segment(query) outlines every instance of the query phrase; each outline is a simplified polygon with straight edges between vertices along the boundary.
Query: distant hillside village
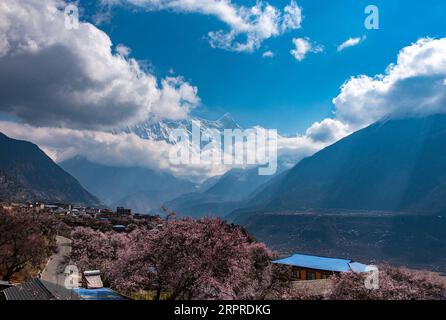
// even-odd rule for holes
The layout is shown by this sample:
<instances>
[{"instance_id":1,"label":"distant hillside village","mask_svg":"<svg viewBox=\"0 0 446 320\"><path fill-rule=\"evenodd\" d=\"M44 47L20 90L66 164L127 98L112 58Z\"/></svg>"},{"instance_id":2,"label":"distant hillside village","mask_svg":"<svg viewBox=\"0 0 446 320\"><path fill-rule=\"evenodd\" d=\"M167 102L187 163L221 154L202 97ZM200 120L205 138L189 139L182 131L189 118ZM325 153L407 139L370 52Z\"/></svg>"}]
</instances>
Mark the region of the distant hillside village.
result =
<instances>
[{"instance_id":1,"label":"distant hillside village","mask_svg":"<svg viewBox=\"0 0 446 320\"><path fill-rule=\"evenodd\" d=\"M87 216L98 219L108 219L112 217L121 216L130 216L139 217L143 215L137 213L132 213L133 210L122 207L117 207L115 211L108 208L98 208L86 207L72 204L58 203L45 203L41 202L25 203L18 203L2 202L0 205L2 207L6 210L13 210L17 208L27 209L31 209L37 212L44 211L57 215L64 216L80 217Z\"/></svg>"},{"instance_id":2,"label":"distant hillside village","mask_svg":"<svg viewBox=\"0 0 446 320\"><path fill-rule=\"evenodd\" d=\"M379 276L382 280L378 291L363 286L373 267L352 260L298 253L286 257L274 252L252 237L243 227L212 218L196 219L175 217L175 213L165 210L165 217L136 214L129 209L118 207L115 211L105 208L92 208L66 204L30 203L0 203L0 299L11 300L113 300L146 299L152 300L229 299L245 300L288 299L446 299L445 279L438 276L434 279L431 274L388 266L380 267Z\"/></svg>"},{"instance_id":3,"label":"distant hillside village","mask_svg":"<svg viewBox=\"0 0 446 320\"><path fill-rule=\"evenodd\" d=\"M153 219L153 216L132 212L132 210L124 207L117 207L115 211L108 208L97 208L81 206L72 204L58 203L49 203L37 202L19 203L1 202L0 207L7 211L22 210L32 211L37 213L42 212L48 213L61 218L70 218L74 219L81 218L94 219L98 221L113 221L123 219L128 219L129 221L132 219ZM113 228L118 231L122 231L127 226L123 225L113 225Z\"/></svg>"}]
</instances>

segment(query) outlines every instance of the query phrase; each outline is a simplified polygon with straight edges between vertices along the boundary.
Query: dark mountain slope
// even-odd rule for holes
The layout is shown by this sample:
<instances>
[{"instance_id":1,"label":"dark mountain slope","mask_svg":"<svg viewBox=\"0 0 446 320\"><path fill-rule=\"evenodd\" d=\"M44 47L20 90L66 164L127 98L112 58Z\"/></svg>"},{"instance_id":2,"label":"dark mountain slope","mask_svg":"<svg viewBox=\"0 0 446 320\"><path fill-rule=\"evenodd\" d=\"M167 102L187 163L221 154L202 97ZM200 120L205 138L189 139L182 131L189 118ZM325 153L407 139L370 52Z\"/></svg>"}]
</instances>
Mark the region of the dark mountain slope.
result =
<instances>
[{"instance_id":1,"label":"dark mountain slope","mask_svg":"<svg viewBox=\"0 0 446 320\"><path fill-rule=\"evenodd\" d=\"M259 176L257 167L248 169L233 169L229 171L221 177L208 188L200 192L185 194L166 203L165 206L171 210L175 211L181 216L189 216L197 218L205 216L224 216L243 205L257 189L265 183L272 179L272 176Z\"/></svg>"},{"instance_id":2,"label":"dark mountain slope","mask_svg":"<svg viewBox=\"0 0 446 320\"><path fill-rule=\"evenodd\" d=\"M383 121L359 131L312 156L303 160L274 185L256 195L258 199L265 199L261 205L255 204L256 210L265 211L290 211L315 209L364 210L378 210L398 212L435 213L446 211L446 115L438 115L425 118Z\"/></svg>"},{"instance_id":3,"label":"dark mountain slope","mask_svg":"<svg viewBox=\"0 0 446 320\"><path fill-rule=\"evenodd\" d=\"M0 133L0 199L4 201L15 201L19 202L34 201L73 203L94 206L100 205L100 201L83 188L78 181L62 169L56 164L40 149L36 145L29 142L12 139Z\"/></svg>"}]
</instances>

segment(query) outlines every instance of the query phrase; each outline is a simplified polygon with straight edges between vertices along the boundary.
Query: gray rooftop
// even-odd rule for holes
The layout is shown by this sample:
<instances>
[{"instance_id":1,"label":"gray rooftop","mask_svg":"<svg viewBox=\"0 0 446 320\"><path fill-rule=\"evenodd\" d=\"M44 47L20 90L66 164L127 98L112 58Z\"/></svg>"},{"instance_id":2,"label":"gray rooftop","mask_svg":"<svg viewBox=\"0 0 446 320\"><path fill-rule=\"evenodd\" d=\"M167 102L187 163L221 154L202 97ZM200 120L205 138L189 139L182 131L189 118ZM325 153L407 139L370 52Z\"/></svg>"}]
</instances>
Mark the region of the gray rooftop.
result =
<instances>
[{"instance_id":1,"label":"gray rooftop","mask_svg":"<svg viewBox=\"0 0 446 320\"><path fill-rule=\"evenodd\" d=\"M8 300L80 300L80 297L72 290L67 289L59 285L55 284L39 279L35 279L21 284L4 290L3 293L7 301Z\"/></svg>"}]
</instances>

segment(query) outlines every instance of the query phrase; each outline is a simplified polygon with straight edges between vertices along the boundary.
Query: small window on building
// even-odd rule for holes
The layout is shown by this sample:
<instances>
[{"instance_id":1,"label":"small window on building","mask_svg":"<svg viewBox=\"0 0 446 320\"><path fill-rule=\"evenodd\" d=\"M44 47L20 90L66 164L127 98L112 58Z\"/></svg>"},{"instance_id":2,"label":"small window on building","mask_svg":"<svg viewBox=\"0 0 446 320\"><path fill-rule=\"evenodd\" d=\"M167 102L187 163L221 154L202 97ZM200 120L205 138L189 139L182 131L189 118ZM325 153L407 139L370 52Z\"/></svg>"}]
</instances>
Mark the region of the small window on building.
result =
<instances>
[{"instance_id":1,"label":"small window on building","mask_svg":"<svg viewBox=\"0 0 446 320\"><path fill-rule=\"evenodd\" d=\"M321 275L321 279L328 279L330 276L330 274L326 273L322 273Z\"/></svg>"},{"instance_id":2,"label":"small window on building","mask_svg":"<svg viewBox=\"0 0 446 320\"><path fill-rule=\"evenodd\" d=\"M300 279L300 270L296 269L293 269L292 271L292 275L293 279L298 280Z\"/></svg>"},{"instance_id":3,"label":"small window on building","mask_svg":"<svg viewBox=\"0 0 446 320\"><path fill-rule=\"evenodd\" d=\"M316 280L316 273L314 272L308 271L307 274L307 280Z\"/></svg>"}]
</instances>

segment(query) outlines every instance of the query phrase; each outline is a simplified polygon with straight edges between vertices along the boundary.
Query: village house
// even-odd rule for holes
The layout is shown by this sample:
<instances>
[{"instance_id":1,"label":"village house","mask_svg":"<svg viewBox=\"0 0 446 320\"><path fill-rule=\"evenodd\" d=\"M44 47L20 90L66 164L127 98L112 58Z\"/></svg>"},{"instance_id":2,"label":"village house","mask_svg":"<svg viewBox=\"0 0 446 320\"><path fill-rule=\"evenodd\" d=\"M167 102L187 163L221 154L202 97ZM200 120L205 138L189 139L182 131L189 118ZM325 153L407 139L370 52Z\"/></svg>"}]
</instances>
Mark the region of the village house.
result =
<instances>
[{"instance_id":1,"label":"village house","mask_svg":"<svg viewBox=\"0 0 446 320\"><path fill-rule=\"evenodd\" d=\"M96 219L103 220L105 220L113 218L115 215L115 214L112 210L105 208L104 209L100 209L98 213L96 215Z\"/></svg>"},{"instance_id":2,"label":"village house","mask_svg":"<svg viewBox=\"0 0 446 320\"><path fill-rule=\"evenodd\" d=\"M82 287L70 289L60 285L40 279L34 279L14 286L4 283L4 285L0 291L0 300L127 300L131 299L111 289L104 287L99 270L93 270L91 271L85 271L82 275Z\"/></svg>"},{"instance_id":3,"label":"village house","mask_svg":"<svg viewBox=\"0 0 446 320\"><path fill-rule=\"evenodd\" d=\"M328 279L331 275L347 272L366 272L368 266L364 264L356 262L352 260L317 256L300 254L295 254L291 256L283 259L273 261L273 263L287 266L291 268L292 272L293 280L300 281L313 280Z\"/></svg>"},{"instance_id":4,"label":"village house","mask_svg":"<svg viewBox=\"0 0 446 320\"><path fill-rule=\"evenodd\" d=\"M93 218L95 218L98 213L99 213L99 209L95 208L91 208L89 207L85 209L85 214L92 217Z\"/></svg>"},{"instance_id":5,"label":"village house","mask_svg":"<svg viewBox=\"0 0 446 320\"><path fill-rule=\"evenodd\" d=\"M129 298L115 291L110 289L103 286L103 282L101 278L101 274L100 270L90 270L88 271L84 271L82 275L82 288L73 288L74 292L79 296L81 300L129 300Z\"/></svg>"},{"instance_id":6,"label":"village house","mask_svg":"<svg viewBox=\"0 0 446 320\"><path fill-rule=\"evenodd\" d=\"M113 225L112 228L113 230L117 232L121 232L125 231L127 227L125 225L119 224L115 224L117 225Z\"/></svg>"},{"instance_id":7,"label":"village house","mask_svg":"<svg viewBox=\"0 0 446 320\"><path fill-rule=\"evenodd\" d=\"M123 216L127 215L127 216L131 215L131 209L129 209L122 207L117 207L117 208L116 212L118 216Z\"/></svg>"},{"instance_id":8,"label":"village house","mask_svg":"<svg viewBox=\"0 0 446 320\"><path fill-rule=\"evenodd\" d=\"M3 299L8 300L80 300L80 296L75 292L64 287L41 279L33 279L33 280L14 286L8 288L0 292Z\"/></svg>"}]
</instances>

